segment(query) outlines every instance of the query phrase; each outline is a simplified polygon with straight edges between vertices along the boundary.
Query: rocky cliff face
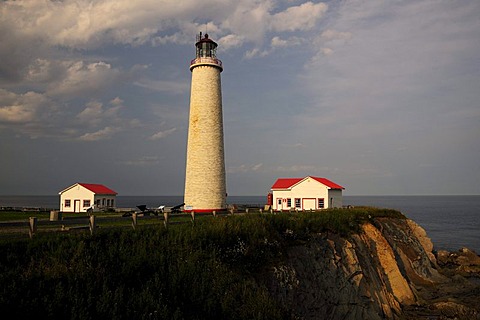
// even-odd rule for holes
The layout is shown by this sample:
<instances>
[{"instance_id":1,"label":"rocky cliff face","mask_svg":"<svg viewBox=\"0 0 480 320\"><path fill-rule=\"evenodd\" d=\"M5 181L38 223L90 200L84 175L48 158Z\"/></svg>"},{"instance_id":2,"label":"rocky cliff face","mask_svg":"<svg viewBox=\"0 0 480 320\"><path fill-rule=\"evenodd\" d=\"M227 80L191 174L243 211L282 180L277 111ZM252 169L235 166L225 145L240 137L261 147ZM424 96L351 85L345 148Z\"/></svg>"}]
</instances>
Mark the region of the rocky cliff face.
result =
<instances>
[{"instance_id":1,"label":"rocky cliff face","mask_svg":"<svg viewBox=\"0 0 480 320\"><path fill-rule=\"evenodd\" d=\"M363 225L360 233L345 237L330 233L317 234L308 241L289 247L286 254L267 274L266 281L269 289L288 309L292 310L298 319L480 319L480 257L468 249L463 249L456 253L441 252L434 254L432 243L422 228L413 221L406 219L376 218Z\"/></svg>"}]
</instances>

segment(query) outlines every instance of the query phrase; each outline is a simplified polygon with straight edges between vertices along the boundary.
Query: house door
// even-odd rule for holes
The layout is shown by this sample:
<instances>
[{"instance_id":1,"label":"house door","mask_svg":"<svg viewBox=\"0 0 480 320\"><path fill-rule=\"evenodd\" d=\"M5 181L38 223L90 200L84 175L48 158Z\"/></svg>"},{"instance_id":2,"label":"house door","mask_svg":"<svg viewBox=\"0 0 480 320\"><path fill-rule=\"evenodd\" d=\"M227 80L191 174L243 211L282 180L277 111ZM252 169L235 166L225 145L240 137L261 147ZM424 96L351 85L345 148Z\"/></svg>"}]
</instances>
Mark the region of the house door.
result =
<instances>
[{"instance_id":1,"label":"house door","mask_svg":"<svg viewBox=\"0 0 480 320\"><path fill-rule=\"evenodd\" d=\"M303 210L316 210L316 207L315 198L303 198L302 200Z\"/></svg>"},{"instance_id":2,"label":"house door","mask_svg":"<svg viewBox=\"0 0 480 320\"><path fill-rule=\"evenodd\" d=\"M281 210L283 209L282 204L282 198L277 198L277 210Z\"/></svg>"},{"instance_id":3,"label":"house door","mask_svg":"<svg viewBox=\"0 0 480 320\"><path fill-rule=\"evenodd\" d=\"M75 214L76 212L80 212L80 200L74 200L74 210Z\"/></svg>"}]
</instances>

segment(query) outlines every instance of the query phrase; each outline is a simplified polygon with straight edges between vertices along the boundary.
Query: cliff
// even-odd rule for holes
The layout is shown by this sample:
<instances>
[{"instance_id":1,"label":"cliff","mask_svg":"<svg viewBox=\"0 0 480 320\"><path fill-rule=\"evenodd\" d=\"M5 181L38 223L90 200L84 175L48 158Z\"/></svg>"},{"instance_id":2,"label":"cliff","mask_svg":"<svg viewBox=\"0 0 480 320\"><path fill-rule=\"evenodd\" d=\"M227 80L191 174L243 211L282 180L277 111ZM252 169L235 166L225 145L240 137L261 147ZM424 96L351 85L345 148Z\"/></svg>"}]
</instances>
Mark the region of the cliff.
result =
<instances>
[{"instance_id":1,"label":"cliff","mask_svg":"<svg viewBox=\"0 0 480 320\"><path fill-rule=\"evenodd\" d=\"M360 231L348 236L341 236L337 233L325 232L314 234L308 241L289 246L284 257L266 273L266 282L270 292L300 319L480 319L480 257L465 247L455 254L444 251L433 253L433 246L424 229L410 219L376 218L362 224Z\"/></svg>"}]
</instances>

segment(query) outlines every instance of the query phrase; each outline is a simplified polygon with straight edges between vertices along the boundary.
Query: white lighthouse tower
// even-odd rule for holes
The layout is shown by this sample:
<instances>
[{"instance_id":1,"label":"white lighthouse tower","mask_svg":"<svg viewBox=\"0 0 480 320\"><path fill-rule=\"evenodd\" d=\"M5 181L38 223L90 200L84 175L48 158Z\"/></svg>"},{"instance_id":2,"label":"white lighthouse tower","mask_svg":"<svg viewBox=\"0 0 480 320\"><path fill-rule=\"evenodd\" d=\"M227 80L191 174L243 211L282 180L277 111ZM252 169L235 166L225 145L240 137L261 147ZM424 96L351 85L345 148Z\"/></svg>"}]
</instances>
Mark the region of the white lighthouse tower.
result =
<instances>
[{"instance_id":1,"label":"white lighthouse tower","mask_svg":"<svg viewBox=\"0 0 480 320\"><path fill-rule=\"evenodd\" d=\"M226 186L224 152L223 122L222 107L221 82L220 74L223 70L222 63L216 56L217 43L208 38L208 33L203 37L200 31L196 44L196 58L191 61L190 69L192 73L189 124L187 149L184 211L206 212L221 211L226 210Z\"/></svg>"}]
</instances>

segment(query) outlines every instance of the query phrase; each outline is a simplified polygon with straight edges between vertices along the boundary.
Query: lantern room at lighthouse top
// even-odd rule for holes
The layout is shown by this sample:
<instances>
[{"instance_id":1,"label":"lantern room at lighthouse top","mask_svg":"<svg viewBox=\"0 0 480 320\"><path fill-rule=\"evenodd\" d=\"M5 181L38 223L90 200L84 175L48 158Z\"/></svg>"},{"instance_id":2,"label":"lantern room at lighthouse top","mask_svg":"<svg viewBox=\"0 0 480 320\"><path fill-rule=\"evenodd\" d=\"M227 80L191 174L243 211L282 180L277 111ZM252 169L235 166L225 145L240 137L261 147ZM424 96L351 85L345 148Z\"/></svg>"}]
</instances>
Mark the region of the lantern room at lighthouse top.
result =
<instances>
[{"instance_id":1,"label":"lantern room at lighthouse top","mask_svg":"<svg viewBox=\"0 0 480 320\"><path fill-rule=\"evenodd\" d=\"M195 45L196 47L196 58L191 61L190 70L197 66L202 65L210 65L219 68L221 72L223 69L222 62L216 58L216 53L217 43L210 39L207 33L202 38L202 31L197 36L197 41Z\"/></svg>"}]
</instances>

